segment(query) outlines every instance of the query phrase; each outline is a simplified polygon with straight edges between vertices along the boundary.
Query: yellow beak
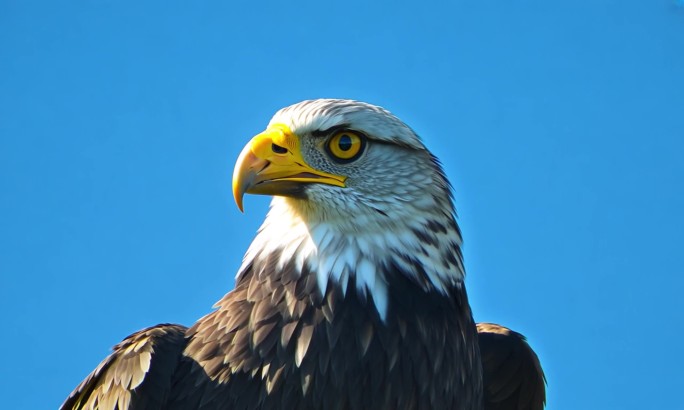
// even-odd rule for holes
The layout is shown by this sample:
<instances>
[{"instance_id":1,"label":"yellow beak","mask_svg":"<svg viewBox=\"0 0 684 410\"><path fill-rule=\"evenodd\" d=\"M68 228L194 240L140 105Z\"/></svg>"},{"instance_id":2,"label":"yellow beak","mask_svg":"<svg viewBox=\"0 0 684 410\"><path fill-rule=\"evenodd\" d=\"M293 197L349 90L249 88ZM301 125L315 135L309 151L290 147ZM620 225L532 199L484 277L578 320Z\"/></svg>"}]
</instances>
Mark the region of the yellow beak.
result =
<instances>
[{"instance_id":1,"label":"yellow beak","mask_svg":"<svg viewBox=\"0 0 684 410\"><path fill-rule=\"evenodd\" d=\"M322 183L345 188L346 177L327 173L310 167L303 159L299 137L292 132L285 124L273 124L265 131L255 136L243 149L237 160L234 170L232 184L234 198L239 209L243 212L243 197L244 193L289 196L296 197L302 195L304 185L310 183Z\"/></svg>"}]
</instances>

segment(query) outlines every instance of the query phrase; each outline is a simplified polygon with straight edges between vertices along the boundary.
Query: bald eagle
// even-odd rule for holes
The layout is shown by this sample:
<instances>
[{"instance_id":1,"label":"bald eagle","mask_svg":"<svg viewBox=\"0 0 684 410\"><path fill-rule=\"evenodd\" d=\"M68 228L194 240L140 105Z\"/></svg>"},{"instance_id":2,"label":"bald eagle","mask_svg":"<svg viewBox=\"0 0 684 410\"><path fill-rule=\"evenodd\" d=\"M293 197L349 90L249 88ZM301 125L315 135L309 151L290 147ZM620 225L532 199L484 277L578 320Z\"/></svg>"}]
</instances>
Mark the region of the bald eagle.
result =
<instances>
[{"instance_id":1,"label":"bald eagle","mask_svg":"<svg viewBox=\"0 0 684 410\"><path fill-rule=\"evenodd\" d=\"M266 129L246 144L235 165L232 190L238 207L242 210L244 193L274 195L271 207L237 273L235 288L215 304L216 309L189 327L164 323L130 335L68 396L61 409L520 409L543 409L545 401L545 379L537 357L522 335L495 324L475 324L465 291L461 233L456 221L451 188L438 160L430 153L413 130L385 109L358 101L323 99L302 102L277 111Z\"/></svg>"}]
</instances>

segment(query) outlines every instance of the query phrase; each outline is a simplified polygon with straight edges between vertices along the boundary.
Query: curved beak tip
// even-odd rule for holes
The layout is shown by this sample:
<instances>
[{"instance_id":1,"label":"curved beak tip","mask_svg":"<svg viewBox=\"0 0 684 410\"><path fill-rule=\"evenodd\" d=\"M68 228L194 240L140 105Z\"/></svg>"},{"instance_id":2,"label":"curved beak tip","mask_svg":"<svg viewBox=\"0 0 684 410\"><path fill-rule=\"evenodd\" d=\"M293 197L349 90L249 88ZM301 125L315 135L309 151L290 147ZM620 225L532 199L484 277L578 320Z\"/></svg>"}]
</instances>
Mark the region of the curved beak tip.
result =
<instances>
[{"instance_id":1,"label":"curved beak tip","mask_svg":"<svg viewBox=\"0 0 684 410\"><path fill-rule=\"evenodd\" d=\"M234 176L232 189L235 202L240 211L244 213L243 202L244 194L247 188L246 184L244 182L243 178L240 178L239 175L235 178Z\"/></svg>"},{"instance_id":2,"label":"curved beak tip","mask_svg":"<svg viewBox=\"0 0 684 410\"><path fill-rule=\"evenodd\" d=\"M244 213L242 197L235 197L235 201L237 206L241 213Z\"/></svg>"},{"instance_id":3,"label":"curved beak tip","mask_svg":"<svg viewBox=\"0 0 684 410\"><path fill-rule=\"evenodd\" d=\"M240 211L244 213L243 204L243 199L244 195L252 184L256 175L253 167L259 160L251 151L249 143L240 154L236 163L233 174L232 183L232 189L234 200Z\"/></svg>"}]
</instances>

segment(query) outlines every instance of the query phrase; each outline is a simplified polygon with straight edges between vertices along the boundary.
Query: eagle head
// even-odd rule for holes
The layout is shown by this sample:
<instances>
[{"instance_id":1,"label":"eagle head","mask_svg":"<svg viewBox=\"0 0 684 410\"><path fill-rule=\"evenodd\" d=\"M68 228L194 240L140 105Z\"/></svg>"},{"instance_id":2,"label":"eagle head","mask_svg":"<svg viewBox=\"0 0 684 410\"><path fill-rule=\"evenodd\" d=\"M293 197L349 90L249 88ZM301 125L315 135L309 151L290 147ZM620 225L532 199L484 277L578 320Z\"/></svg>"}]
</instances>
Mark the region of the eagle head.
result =
<instances>
[{"instance_id":1,"label":"eagle head","mask_svg":"<svg viewBox=\"0 0 684 410\"><path fill-rule=\"evenodd\" d=\"M329 282L341 286L346 294L350 277L354 276L357 292L370 295L381 317L385 317L389 308L387 294L392 285L387 272L389 266L407 276L423 291L447 292L450 287L461 285L464 273L460 249L461 238L455 215L450 186L438 161L427 149L415 132L398 118L383 108L358 101L334 99L320 99L301 102L282 109L275 114L265 131L255 136L243 149L236 163L233 178L233 192L238 207L242 210L244 193L274 195L268 216L247 253L237 279L246 266L277 256L277 267L292 266L300 273L315 274L320 292L324 295Z\"/></svg>"}]
</instances>

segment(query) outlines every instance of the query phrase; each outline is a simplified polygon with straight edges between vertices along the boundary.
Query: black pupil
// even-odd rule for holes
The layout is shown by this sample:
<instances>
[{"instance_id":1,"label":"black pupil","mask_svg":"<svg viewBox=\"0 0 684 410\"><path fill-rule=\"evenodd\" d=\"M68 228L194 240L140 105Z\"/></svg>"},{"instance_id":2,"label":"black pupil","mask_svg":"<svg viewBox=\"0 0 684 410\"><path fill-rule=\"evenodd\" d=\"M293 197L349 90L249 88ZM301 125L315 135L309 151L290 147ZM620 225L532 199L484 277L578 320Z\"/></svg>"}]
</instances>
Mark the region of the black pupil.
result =
<instances>
[{"instance_id":1,"label":"black pupil","mask_svg":"<svg viewBox=\"0 0 684 410\"><path fill-rule=\"evenodd\" d=\"M346 134L345 134L341 136L339 141L338 146L342 151L347 151L351 149L352 147L352 140L350 136Z\"/></svg>"}]
</instances>

